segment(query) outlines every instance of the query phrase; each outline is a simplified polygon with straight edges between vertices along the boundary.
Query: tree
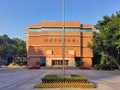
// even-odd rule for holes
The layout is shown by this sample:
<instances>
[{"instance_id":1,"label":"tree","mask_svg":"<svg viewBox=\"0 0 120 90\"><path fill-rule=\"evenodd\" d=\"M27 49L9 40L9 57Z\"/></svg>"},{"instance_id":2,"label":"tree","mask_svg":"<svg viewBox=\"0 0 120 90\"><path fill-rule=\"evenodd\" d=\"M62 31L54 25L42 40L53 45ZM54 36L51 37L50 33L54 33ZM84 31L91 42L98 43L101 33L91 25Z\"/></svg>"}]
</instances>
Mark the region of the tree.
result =
<instances>
[{"instance_id":1,"label":"tree","mask_svg":"<svg viewBox=\"0 0 120 90\"><path fill-rule=\"evenodd\" d=\"M9 59L9 57L14 58L14 56L22 57L26 57L26 50L25 41L21 40L22 39L14 38L12 39L7 36L8 35L2 35L4 36L0 36L0 62L2 62L2 60L4 57L8 57Z\"/></svg>"},{"instance_id":2,"label":"tree","mask_svg":"<svg viewBox=\"0 0 120 90\"><path fill-rule=\"evenodd\" d=\"M14 38L12 39L16 47L15 48L16 55L20 56L24 56L26 53L26 46L25 41L22 40L17 38Z\"/></svg>"},{"instance_id":3,"label":"tree","mask_svg":"<svg viewBox=\"0 0 120 90\"><path fill-rule=\"evenodd\" d=\"M118 12L115 13L117 14L113 14L110 16L105 16L104 15L103 20L99 20L97 24L94 26L99 30L101 31L97 33L94 33L93 40L93 48L94 54L97 54L103 52L105 57L110 60L105 60L109 62L108 63L111 61L115 63L115 66L116 64L119 68L120 70L120 56L119 58L120 54L120 11Z\"/></svg>"},{"instance_id":4,"label":"tree","mask_svg":"<svg viewBox=\"0 0 120 90\"><path fill-rule=\"evenodd\" d=\"M2 35L4 36L0 36L0 51L1 61L3 57L7 55L8 51L7 46L8 48L8 41L10 41L10 38L6 35Z\"/></svg>"}]
</instances>

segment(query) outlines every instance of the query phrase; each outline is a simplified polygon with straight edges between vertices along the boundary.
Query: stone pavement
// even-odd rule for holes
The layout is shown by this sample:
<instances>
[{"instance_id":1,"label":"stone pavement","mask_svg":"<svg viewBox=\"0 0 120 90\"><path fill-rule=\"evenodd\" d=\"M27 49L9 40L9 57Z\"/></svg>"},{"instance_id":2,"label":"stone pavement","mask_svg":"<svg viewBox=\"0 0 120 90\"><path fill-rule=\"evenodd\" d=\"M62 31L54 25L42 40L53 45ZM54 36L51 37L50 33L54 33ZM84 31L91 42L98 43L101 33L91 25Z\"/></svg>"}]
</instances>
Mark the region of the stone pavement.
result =
<instances>
[{"instance_id":1,"label":"stone pavement","mask_svg":"<svg viewBox=\"0 0 120 90\"><path fill-rule=\"evenodd\" d=\"M88 70L65 70L66 75L74 74L78 74L86 76L88 79L89 77L89 81L94 83L96 86L96 88L92 89L75 88L53 88L45 89L47 88L39 89L35 89L34 86L36 83L40 83L41 82L40 78L47 74L53 74L62 75L62 70L58 69L60 70L31 70L19 68L17 69L13 68L11 69L5 68L7 69L0 69L0 90L120 90L120 72L118 71L104 71Z\"/></svg>"}]
</instances>

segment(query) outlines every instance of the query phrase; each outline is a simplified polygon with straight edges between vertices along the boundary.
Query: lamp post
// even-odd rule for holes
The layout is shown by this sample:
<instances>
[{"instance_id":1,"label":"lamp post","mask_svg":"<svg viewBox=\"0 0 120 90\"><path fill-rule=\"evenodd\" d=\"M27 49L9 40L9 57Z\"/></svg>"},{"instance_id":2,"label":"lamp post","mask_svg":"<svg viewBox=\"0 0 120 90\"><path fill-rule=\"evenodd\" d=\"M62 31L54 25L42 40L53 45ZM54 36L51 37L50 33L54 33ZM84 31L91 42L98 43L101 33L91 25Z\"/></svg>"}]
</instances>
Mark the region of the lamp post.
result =
<instances>
[{"instance_id":1,"label":"lamp post","mask_svg":"<svg viewBox=\"0 0 120 90\"><path fill-rule=\"evenodd\" d=\"M64 0L62 0L62 53L63 65L63 76L65 76L65 61L64 63L65 59L65 40L64 37L65 39L65 34L64 21L64 2L65 4Z\"/></svg>"}]
</instances>

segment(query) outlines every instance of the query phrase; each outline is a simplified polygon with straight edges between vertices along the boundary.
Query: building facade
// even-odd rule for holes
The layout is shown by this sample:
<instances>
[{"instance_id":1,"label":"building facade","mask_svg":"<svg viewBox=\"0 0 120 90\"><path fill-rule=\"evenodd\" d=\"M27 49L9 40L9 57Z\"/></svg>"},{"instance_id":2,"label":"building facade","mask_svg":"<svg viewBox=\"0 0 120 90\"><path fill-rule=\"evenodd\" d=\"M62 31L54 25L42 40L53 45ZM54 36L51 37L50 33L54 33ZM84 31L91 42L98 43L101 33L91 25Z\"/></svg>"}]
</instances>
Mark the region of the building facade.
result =
<instances>
[{"instance_id":1,"label":"building facade","mask_svg":"<svg viewBox=\"0 0 120 90\"><path fill-rule=\"evenodd\" d=\"M26 45L27 51L28 67L36 66L53 67L60 67L63 65L62 58L62 30L63 32L62 25L62 21L43 21L39 24L31 24L25 29L26 35ZM65 39L64 37L65 44L64 49L65 47L65 53L64 58L65 56L65 61L64 63L66 67L76 67L76 63L83 62L83 66L87 67L91 67L92 63L93 52L89 46L91 43L92 45L92 35L93 33L96 29L90 24L81 24L80 21L66 21L64 22L65 32Z\"/></svg>"}]
</instances>

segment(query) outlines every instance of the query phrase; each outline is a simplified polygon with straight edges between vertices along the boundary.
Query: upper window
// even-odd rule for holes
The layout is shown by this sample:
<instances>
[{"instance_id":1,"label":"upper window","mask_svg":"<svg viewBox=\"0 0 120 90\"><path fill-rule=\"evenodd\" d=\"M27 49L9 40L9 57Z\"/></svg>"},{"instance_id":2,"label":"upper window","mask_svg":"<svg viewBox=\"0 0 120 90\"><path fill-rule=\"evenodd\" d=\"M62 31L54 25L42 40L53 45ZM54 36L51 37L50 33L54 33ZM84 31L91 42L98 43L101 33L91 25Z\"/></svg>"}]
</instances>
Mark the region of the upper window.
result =
<instances>
[{"instance_id":1,"label":"upper window","mask_svg":"<svg viewBox=\"0 0 120 90\"><path fill-rule=\"evenodd\" d=\"M40 32L42 30L39 28L30 28L30 30L29 28L30 32Z\"/></svg>"},{"instance_id":2,"label":"upper window","mask_svg":"<svg viewBox=\"0 0 120 90\"><path fill-rule=\"evenodd\" d=\"M30 28L30 32L39 32L43 30L50 31L62 31L64 29L62 28ZM92 32L92 29L86 29L74 28L65 28L65 31L74 31L87 32Z\"/></svg>"},{"instance_id":3,"label":"upper window","mask_svg":"<svg viewBox=\"0 0 120 90\"><path fill-rule=\"evenodd\" d=\"M64 29L62 28L41 28L41 30L54 31L62 31ZM79 31L81 29L79 28L65 28L66 31Z\"/></svg>"},{"instance_id":4,"label":"upper window","mask_svg":"<svg viewBox=\"0 0 120 90\"><path fill-rule=\"evenodd\" d=\"M92 32L92 29L81 29L81 32Z\"/></svg>"}]
</instances>

